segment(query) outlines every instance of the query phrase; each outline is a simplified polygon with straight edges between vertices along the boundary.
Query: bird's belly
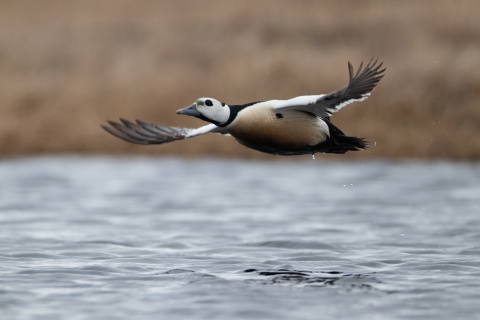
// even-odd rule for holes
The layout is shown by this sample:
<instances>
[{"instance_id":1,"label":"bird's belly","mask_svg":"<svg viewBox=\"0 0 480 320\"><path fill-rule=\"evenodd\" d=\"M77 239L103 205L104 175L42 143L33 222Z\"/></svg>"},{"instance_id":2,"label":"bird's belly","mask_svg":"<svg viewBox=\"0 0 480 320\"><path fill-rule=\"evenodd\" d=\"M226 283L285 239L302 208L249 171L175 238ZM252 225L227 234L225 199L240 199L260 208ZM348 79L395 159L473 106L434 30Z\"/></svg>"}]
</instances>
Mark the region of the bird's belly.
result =
<instances>
[{"instance_id":1,"label":"bird's belly","mask_svg":"<svg viewBox=\"0 0 480 320\"><path fill-rule=\"evenodd\" d=\"M323 131L320 120L314 116L300 111L287 111L276 113L271 110L254 110L255 114L246 114L236 121L229 131L230 134L243 144L251 148L261 151L273 153L278 152L301 150L325 141L327 136L325 131Z\"/></svg>"}]
</instances>

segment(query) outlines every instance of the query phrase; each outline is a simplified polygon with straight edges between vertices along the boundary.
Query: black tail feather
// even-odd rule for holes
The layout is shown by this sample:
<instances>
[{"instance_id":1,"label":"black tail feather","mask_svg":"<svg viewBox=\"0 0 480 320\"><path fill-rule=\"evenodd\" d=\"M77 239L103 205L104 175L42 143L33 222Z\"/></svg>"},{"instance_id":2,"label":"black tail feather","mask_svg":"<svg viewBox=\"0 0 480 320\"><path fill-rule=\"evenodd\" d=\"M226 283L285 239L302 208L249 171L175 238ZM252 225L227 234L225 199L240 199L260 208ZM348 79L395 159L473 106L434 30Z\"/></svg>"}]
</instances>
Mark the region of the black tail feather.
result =
<instances>
[{"instance_id":1,"label":"black tail feather","mask_svg":"<svg viewBox=\"0 0 480 320\"><path fill-rule=\"evenodd\" d=\"M327 153L343 154L349 151L357 151L369 148L368 142L362 138L347 136L339 129L331 123L328 119L324 119L324 120L329 128L330 136L328 140L324 142L322 148L322 152Z\"/></svg>"},{"instance_id":2,"label":"black tail feather","mask_svg":"<svg viewBox=\"0 0 480 320\"><path fill-rule=\"evenodd\" d=\"M328 153L343 154L349 151L357 151L369 148L368 142L364 140L366 139L361 138L346 136L334 136L331 140L331 145L323 152Z\"/></svg>"}]
</instances>

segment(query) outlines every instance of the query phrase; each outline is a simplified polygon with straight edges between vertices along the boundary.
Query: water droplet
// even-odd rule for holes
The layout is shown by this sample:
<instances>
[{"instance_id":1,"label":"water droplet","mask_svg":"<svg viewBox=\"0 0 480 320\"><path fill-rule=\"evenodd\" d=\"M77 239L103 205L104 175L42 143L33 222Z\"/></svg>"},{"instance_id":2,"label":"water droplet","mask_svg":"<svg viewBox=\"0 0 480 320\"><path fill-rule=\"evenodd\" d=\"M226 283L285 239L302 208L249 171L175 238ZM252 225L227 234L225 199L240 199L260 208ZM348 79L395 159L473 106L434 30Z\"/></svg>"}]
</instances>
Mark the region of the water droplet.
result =
<instances>
[{"instance_id":1,"label":"water droplet","mask_svg":"<svg viewBox=\"0 0 480 320\"><path fill-rule=\"evenodd\" d=\"M401 233L402 236L404 236L404 233Z\"/></svg>"},{"instance_id":2,"label":"water droplet","mask_svg":"<svg viewBox=\"0 0 480 320\"><path fill-rule=\"evenodd\" d=\"M315 156L316 155L312 154L312 160L315 160Z\"/></svg>"}]
</instances>

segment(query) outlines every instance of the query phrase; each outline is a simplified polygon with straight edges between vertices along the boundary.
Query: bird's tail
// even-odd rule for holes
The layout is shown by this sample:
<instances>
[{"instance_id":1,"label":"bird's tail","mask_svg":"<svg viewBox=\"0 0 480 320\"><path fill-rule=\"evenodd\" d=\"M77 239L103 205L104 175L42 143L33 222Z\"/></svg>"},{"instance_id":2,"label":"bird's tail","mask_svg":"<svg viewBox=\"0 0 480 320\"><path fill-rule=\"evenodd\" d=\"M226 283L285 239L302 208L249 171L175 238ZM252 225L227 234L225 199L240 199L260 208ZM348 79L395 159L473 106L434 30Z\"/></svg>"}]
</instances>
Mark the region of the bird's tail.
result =
<instances>
[{"instance_id":1,"label":"bird's tail","mask_svg":"<svg viewBox=\"0 0 480 320\"><path fill-rule=\"evenodd\" d=\"M344 154L348 151L356 151L366 149L370 146L365 139L351 136L347 136L339 129L335 126L328 120L324 119L328 126L330 132L330 136L322 151L326 153Z\"/></svg>"}]
</instances>

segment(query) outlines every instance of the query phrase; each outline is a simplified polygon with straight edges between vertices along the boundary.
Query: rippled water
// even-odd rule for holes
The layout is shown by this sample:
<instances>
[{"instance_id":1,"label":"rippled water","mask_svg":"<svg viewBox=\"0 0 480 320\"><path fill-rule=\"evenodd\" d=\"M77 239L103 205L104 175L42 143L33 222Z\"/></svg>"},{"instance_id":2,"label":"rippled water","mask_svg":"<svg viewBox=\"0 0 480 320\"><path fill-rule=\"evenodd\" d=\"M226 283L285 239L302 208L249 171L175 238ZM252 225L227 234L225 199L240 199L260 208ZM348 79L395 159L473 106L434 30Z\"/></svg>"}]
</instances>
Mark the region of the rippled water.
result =
<instances>
[{"instance_id":1,"label":"rippled water","mask_svg":"<svg viewBox=\"0 0 480 320\"><path fill-rule=\"evenodd\" d=\"M444 163L324 162L251 162L206 160L192 161L174 159L49 157L43 158L4 160L0 162L0 309L2 319L361 319L471 319L480 316L480 165Z\"/></svg>"}]
</instances>

